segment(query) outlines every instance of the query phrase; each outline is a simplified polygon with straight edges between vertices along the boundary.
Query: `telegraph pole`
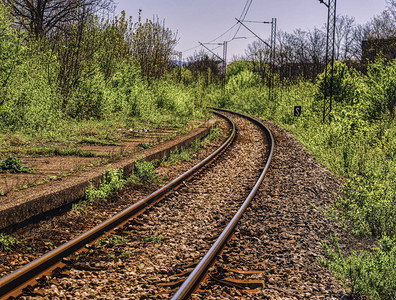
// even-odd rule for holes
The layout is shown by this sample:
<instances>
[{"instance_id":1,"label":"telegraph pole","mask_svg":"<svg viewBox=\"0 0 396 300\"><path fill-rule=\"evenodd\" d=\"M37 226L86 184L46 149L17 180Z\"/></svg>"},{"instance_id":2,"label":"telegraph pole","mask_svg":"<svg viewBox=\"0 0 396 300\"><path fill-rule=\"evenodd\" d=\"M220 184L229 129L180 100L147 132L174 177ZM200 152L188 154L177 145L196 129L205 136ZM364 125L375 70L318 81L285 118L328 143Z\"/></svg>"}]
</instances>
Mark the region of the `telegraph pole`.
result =
<instances>
[{"instance_id":1,"label":"telegraph pole","mask_svg":"<svg viewBox=\"0 0 396 300\"><path fill-rule=\"evenodd\" d=\"M225 88L226 81L227 67L227 43L229 42L225 41L223 43L223 66L224 70L223 85L224 90Z\"/></svg>"},{"instance_id":2,"label":"telegraph pole","mask_svg":"<svg viewBox=\"0 0 396 300\"><path fill-rule=\"evenodd\" d=\"M179 82L181 82L182 76L182 56L183 52L178 52L179 60Z\"/></svg>"},{"instance_id":3,"label":"telegraph pole","mask_svg":"<svg viewBox=\"0 0 396 300\"><path fill-rule=\"evenodd\" d=\"M268 79L269 90L268 95L269 99L272 100L273 80L275 65L275 58L276 36L276 24L277 20L276 18L272 18L271 22L265 21L261 22L253 21L241 21L237 19L236 20L250 32L256 36L265 45L270 48L270 71L271 73ZM266 42L250 29L242 22L244 22L269 24L271 24L271 38L270 45Z\"/></svg>"},{"instance_id":4,"label":"telegraph pole","mask_svg":"<svg viewBox=\"0 0 396 300\"><path fill-rule=\"evenodd\" d=\"M223 58L222 58L207 47L203 43L199 42L199 44L205 48L221 61L222 61L223 65L223 83L222 81L223 89L224 91L225 87L226 75L227 63L226 65L227 59L227 46L228 42L226 41L222 42L224 43L205 43L207 44L211 44L216 45L223 46Z\"/></svg>"},{"instance_id":5,"label":"telegraph pole","mask_svg":"<svg viewBox=\"0 0 396 300\"><path fill-rule=\"evenodd\" d=\"M329 115L332 109L333 91L334 68L335 48L335 40L336 18L336 0L327 0L327 3L323 0L319 0L319 2L325 5L328 9L327 28L326 49L325 66L324 91L323 114L323 123L325 123L326 119ZM327 71L327 67L330 62L331 64L330 77Z\"/></svg>"},{"instance_id":6,"label":"telegraph pole","mask_svg":"<svg viewBox=\"0 0 396 300\"><path fill-rule=\"evenodd\" d=\"M273 93L272 93L274 85L275 67L275 59L276 39L276 24L277 20L276 18L272 18L271 25L271 47L270 62L270 66L271 74L269 78L270 82L269 93L269 99L273 101Z\"/></svg>"}]
</instances>

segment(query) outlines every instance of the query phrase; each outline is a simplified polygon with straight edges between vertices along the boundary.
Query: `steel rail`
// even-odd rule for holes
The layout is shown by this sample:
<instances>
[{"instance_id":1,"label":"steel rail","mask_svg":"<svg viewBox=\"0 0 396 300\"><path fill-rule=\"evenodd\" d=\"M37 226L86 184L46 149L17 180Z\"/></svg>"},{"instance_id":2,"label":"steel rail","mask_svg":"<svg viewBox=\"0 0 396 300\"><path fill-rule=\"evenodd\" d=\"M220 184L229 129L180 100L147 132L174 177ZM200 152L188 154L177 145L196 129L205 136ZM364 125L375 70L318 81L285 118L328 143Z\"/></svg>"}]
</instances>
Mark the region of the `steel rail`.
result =
<instances>
[{"instance_id":1,"label":"steel rail","mask_svg":"<svg viewBox=\"0 0 396 300\"><path fill-rule=\"evenodd\" d=\"M227 120L231 127L231 133L224 143L210 155L192 168L161 188L102 223L53 250L31 262L19 269L0 279L0 299L6 299L12 296L17 296L25 288L36 283L38 278L49 273L56 268L60 266L64 266L62 259L84 248L85 246L94 242L103 235L128 222L128 220L140 214L154 204L171 191L179 186L184 181L188 179L195 173L205 166L209 164L228 148L235 139L236 133L235 124L227 117L219 113L216 113Z\"/></svg>"},{"instance_id":2,"label":"steel rail","mask_svg":"<svg viewBox=\"0 0 396 300\"><path fill-rule=\"evenodd\" d=\"M204 280L207 275L209 269L215 262L217 257L224 248L227 242L231 237L240 219L256 193L270 165L272 158L275 144L273 136L271 132L262 122L244 114L226 110L213 108L220 111L233 113L248 119L258 125L266 134L269 143L270 151L268 152L267 161L263 170L259 178L247 198L211 248L178 290L172 298L174 300L188 299L199 287L200 283Z\"/></svg>"}]
</instances>

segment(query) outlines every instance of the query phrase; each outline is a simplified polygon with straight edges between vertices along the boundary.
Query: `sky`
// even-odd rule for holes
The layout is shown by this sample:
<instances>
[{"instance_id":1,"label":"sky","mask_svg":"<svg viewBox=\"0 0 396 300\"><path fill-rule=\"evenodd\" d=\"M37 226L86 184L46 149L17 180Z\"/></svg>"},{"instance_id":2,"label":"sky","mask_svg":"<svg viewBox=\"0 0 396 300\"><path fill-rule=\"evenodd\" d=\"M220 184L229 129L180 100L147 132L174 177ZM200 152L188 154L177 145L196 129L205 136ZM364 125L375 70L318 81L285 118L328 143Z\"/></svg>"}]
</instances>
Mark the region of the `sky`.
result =
<instances>
[{"instance_id":1,"label":"sky","mask_svg":"<svg viewBox=\"0 0 396 300\"><path fill-rule=\"evenodd\" d=\"M241 27L236 36L237 26L221 37L220 36L238 22L234 19L240 17L248 0L116 0L116 15L123 10L136 21L139 9L142 9L142 19L149 19L158 18L165 21L166 27L177 33L178 43L175 50L183 52L183 59L194 54L194 52L203 49L198 43L222 43L226 40L231 40L234 36L239 38L228 43L227 50L227 60L245 55L245 48L256 39L249 31ZM277 18L277 30L292 33L295 29L310 30L324 27L327 20L327 7L316 0L253 0L247 13L245 20L252 21L269 21L273 18ZM355 18L356 24L364 24L386 9L386 0L337 0L337 15L347 15ZM245 23L249 28L263 39L269 39L271 34L271 24ZM223 52L222 46L213 45L206 45L221 57Z\"/></svg>"}]
</instances>

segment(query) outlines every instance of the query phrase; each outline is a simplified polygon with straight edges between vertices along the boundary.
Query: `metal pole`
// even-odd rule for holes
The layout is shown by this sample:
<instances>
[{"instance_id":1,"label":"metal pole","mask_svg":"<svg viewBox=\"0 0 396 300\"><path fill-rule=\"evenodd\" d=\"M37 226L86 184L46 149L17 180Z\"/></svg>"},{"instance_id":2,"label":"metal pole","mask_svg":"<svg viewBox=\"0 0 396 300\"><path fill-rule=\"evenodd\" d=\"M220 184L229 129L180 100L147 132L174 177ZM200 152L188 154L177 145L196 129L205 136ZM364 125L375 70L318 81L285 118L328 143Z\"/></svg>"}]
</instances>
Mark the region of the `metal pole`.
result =
<instances>
[{"instance_id":1,"label":"metal pole","mask_svg":"<svg viewBox=\"0 0 396 300\"><path fill-rule=\"evenodd\" d=\"M224 72L223 77L224 75L223 80L223 88L225 89L226 80L227 66L227 43L229 42L225 41L223 43L223 62Z\"/></svg>"},{"instance_id":2,"label":"metal pole","mask_svg":"<svg viewBox=\"0 0 396 300\"><path fill-rule=\"evenodd\" d=\"M271 43L270 62L270 67L269 82L269 100L273 100L273 91L274 81L275 61L275 57L276 37L276 18L272 18L271 25Z\"/></svg>"},{"instance_id":3,"label":"metal pole","mask_svg":"<svg viewBox=\"0 0 396 300\"><path fill-rule=\"evenodd\" d=\"M328 0L328 3L326 3L322 0L318 0L328 8L327 28L326 47L324 83L324 89L323 112L323 123L325 123L327 117L330 113L332 109L333 89L334 67L335 43L336 16L336 0ZM330 79L328 75L327 67L331 62Z\"/></svg>"},{"instance_id":4,"label":"metal pole","mask_svg":"<svg viewBox=\"0 0 396 300\"><path fill-rule=\"evenodd\" d=\"M179 52L179 82L181 82L182 76L182 52Z\"/></svg>"}]
</instances>

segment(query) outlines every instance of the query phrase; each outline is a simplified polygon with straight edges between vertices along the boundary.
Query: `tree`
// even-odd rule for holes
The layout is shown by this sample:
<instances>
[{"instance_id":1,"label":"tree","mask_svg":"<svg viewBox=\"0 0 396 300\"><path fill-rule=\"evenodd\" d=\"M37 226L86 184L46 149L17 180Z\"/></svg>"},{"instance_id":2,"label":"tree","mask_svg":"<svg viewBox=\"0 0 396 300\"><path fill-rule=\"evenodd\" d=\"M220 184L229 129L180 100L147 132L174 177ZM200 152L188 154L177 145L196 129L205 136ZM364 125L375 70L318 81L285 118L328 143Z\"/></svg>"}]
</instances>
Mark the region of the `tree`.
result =
<instances>
[{"instance_id":1,"label":"tree","mask_svg":"<svg viewBox=\"0 0 396 300\"><path fill-rule=\"evenodd\" d=\"M22 46L23 36L17 31L13 25L8 9L0 2L0 87L5 87L7 84L15 68L20 62L20 58L22 50ZM0 104L3 100L2 98L0 101Z\"/></svg>"},{"instance_id":2,"label":"tree","mask_svg":"<svg viewBox=\"0 0 396 300\"><path fill-rule=\"evenodd\" d=\"M270 59L270 50L268 46L266 45L261 41L258 40L253 42L253 43L248 45L248 49L245 52L249 61L251 61L253 66L253 71L259 74L264 81L265 76L268 71Z\"/></svg>"},{"instance_id":3,"label":"tree","mask_svg":"<svg viewBox=\"0 0 396 300\"><path fill-rule=\"evenodd\" d=\"M335 60L350 60L352 56L351 45L353 39L355 23L355 19L352 17L346 16L337 16L336 20L335 43Z\"/></svg>"},{"instance_id":4,"label":"tree","mask_svg":"<svg viewBox=\"0 0 396 300\"><path fill-rule=\"evenodd\" d=\"M372 23L372 27L371 38L392 38L396 37L396 0L387 0L387 9L378 16L374 17Z\"/></svg>"},{"instance_id":5,"label":"tree","mask_svg":"<svg viewBox=\"0 0 396 300\"><path fill-rule=\"evenodd\" d=\"M81 14L87 14L92 15L97 13L102 10L108 10L112 8L113 4L113 0L2 0L3 3L11 8L11 14L14 16L16 24L25 30L31 35L40 38L48 35L57 30L62 30L65 28L65 24L69 24L79 22L81 18Z\"/></svg>"},{"instance_id":6,"label":"tree","mask_svg":"<svg viewBox=\"0 0 396 300\"><path fill-rule=\"evenodd\" d=\"M190 70L193 76L197 80L203 82L206 86L213 82L220 81L222 77L221 76L222 72L220 66L222 62L217 59L214 56L210 57L203 49L201 51L187 58L187 69Z\"/></svg>"},{"instance_id":7,"label":"tree","mask_svg":"<svg viewBox=\"0 0 396 300\"><path fill-rule=\"evenodd\" d=\"M369 38L370 34L372 31L372 25L371 23L367 23L363 25L358 25L353 28L352 39L349 50L350 50L351 59L354 59L360 61L362 60L362 41L366 40Z\"/></svg>"},{"instance_id":8,"label":"tree","mask_svg":"<svg viewBox=\"0 0 396 300\"><path fill-rule=\"evenodd\" d=\"M135 24L135 29L131 43L131 49L133 57L137 60L140 65L143 75L145 75L147 79L154 78L160 78L171 65L174 49L177 43L177 34L172 32L170 29L165 27L165 21L161 23L158 19L155 21L146 20L146 22L142 23L139 15L139 22Z\"/></svg>"}]
</instances>

